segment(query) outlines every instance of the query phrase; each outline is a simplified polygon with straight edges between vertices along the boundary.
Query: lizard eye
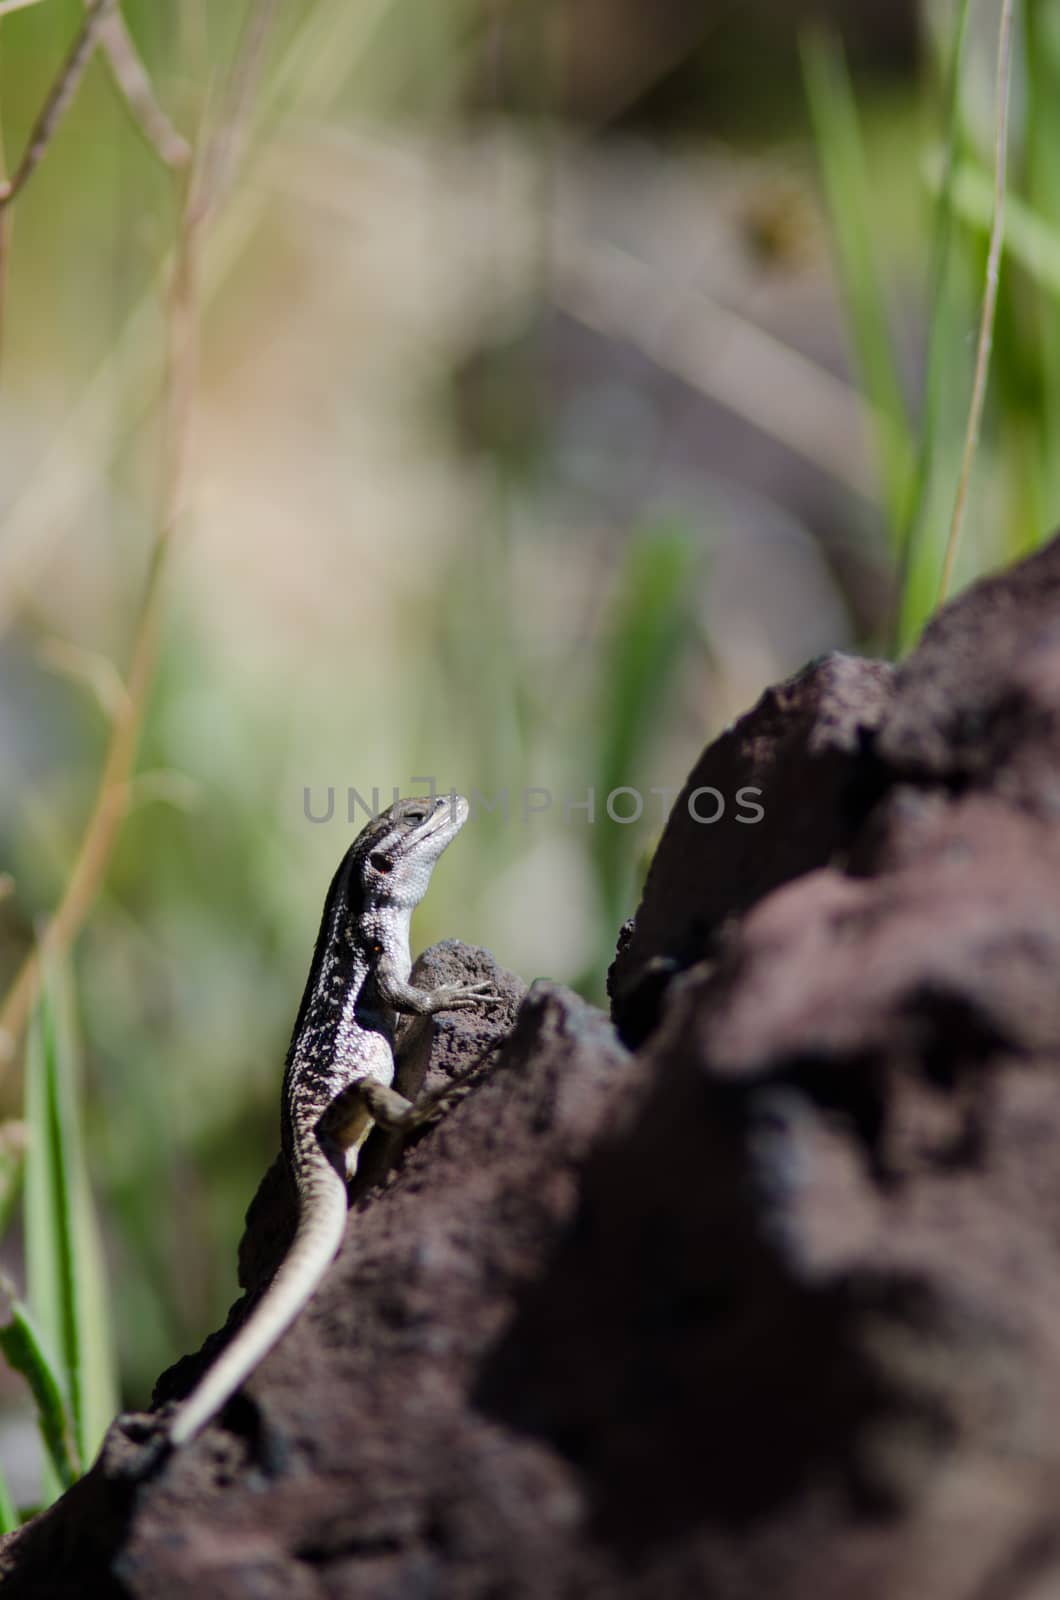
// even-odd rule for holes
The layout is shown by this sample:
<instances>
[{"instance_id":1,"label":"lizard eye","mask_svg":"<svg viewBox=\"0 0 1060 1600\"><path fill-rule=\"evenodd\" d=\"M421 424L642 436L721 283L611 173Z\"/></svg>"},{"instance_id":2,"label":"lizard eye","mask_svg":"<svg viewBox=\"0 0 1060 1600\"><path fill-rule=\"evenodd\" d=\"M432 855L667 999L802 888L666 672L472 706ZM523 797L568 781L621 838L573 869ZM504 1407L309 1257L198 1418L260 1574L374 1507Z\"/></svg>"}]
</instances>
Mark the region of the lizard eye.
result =
<instances>
[{"instance_id":1,"label":"lizard eye","mask_svg":"<svg viewBox=\"0 0 1060 1600\"><path fill-rule=\"evenodd\" d=\"M379 872L384 874L389 873L392 869L393 864L388 857L381 853L377 852L369 855L369 861L373 868Z\"/></svg>"},{"instance_id":2,"label":"lizard eye","mask_svg":"<svg viewBox=\"0 0 1060 1600\"><path fill-rule=\"evenodd\" d=\"M409 809L406 815L408 820L415 824L420 823L425 820L425 813L422 808Z\"/></svg>"}]
</instances>

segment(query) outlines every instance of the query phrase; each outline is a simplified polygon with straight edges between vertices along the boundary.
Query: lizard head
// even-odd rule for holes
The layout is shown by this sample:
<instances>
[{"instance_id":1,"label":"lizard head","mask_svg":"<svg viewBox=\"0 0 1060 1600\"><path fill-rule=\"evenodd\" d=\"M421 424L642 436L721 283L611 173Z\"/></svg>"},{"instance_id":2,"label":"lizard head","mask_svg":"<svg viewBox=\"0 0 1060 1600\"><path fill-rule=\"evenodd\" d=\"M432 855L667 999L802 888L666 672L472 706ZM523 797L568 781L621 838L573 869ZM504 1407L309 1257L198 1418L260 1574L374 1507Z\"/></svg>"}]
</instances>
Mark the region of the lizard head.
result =
<instances>
[{"instance_id":1,"label":"lizard head","mask_svg":"<svg viewBox=\"0 0 1060 1600\"><path fill-rule=\"evenodd\" d=\"M467 800L455 794L423 798L402 798L367 824L353 846L353 868L369 903L413 907L425 896L434 864L468 818L469 808Z\"/></svg>"}]
</instances>

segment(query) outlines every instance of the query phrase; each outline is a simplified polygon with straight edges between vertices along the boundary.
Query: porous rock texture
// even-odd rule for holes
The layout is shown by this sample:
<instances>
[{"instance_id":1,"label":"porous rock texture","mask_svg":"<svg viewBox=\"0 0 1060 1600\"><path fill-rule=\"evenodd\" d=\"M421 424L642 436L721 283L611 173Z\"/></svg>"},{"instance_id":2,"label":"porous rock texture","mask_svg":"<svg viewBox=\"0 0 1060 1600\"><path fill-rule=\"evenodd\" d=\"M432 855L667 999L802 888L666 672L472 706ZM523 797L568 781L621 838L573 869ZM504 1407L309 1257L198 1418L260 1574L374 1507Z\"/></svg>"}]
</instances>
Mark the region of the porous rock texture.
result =
<instances>
[{"instance_id":1,"label":"porous rock texture","mask_svg":"<svg viewBox=\"0 0 1060 1600\"><path fill-rule=\"evenodd\" d=\"M493 976L512 1015L443 1018L406 1040L404 1070L431 1085L482 1059L456 1106L403 1152L379 1142L356 1194L344 1251L306 1312L215 1425L141 1482L136 1427L115 1426L87 1479L0 1548L9 1594L260 1597L544 1596L715 1597L724 1600L1055 1600L1060 1579L1060 542L951 604L902 667L831 657L774 690L705 752L676 806L611 975L615 1023L550 983L526 995L482 953L449 944L430 953L431 977ZM251 1208L240 1264L248 1294L260 1293L292 1222L285 1173L276 1167ZM760 788L758 822L732 803L714 826L693 821L687 797L697 788ZM202 1356L163 1378L160 1401L188 1389Z\"/></svg>"}]
</instances>

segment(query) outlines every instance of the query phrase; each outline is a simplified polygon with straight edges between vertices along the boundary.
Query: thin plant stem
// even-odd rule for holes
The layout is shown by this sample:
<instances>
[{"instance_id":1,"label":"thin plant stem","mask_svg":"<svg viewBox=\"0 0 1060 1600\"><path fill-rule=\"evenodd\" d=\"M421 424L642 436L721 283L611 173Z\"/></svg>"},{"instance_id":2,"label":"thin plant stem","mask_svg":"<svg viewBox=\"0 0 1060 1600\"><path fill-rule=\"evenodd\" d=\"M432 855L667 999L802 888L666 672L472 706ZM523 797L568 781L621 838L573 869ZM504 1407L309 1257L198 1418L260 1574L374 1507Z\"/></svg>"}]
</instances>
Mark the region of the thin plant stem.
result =
<instances>
[{"instance_id":1,"label":"thin plant stem","mask_svg":"<svg viewBox=\"0 0 1060 1600\"><path fill-rule=\"evenodd\" d=\"M265 59L268 36L277 10L278 0L259 0L245 18L242 38L229 79L219 128L212 145L200 192L200 204L203 210L215 207L222 199L230 186L239 165L251 107Z\"/></svg>"},{"instance_id":2,"label":"thin plant stem","mask_svg":"<svg viewBox=\"0 0 1060 1600\"><path fill-rule=\"evenodd\" d=\"M28 953L0 1009L0 1070L14 1055L34 1005L46 966L68 950L85 920L106 873L120 829L130 807L133 768L157 658L163 576L173 535L182 513L198 356L198 267L201 233L223 187L217 175L230 171L233 129L240 131L261 64L265 31L275 11L276 0L260 0L257 18L248 25L232 79L234 90L227 115L200 161L195 159L184 183L184 200L175 253L170 301L168 362L164 404L163 457L158 518L125 686L126 694L117 707L95 799L72 872L59 904L32 951Z\"/></svg>"},{"instance_id":3,"label":"thin plant stem","mask_svg":"<svg viewBox=\"0 0 1060 1600\"><path fill-rule=\"evenodd\" d=\"M90 0L81 29L48 95L30 134L24 153L12 177L0 191L0 207L8 206L25 185L43 158L60 123L74 96L98 42L101 29L116 0Z\"/></svg>"},{"instance_id":4,"label":"thin plant stem","mask_svg":"<svg viewBox=\"0 0 1060 1600\"><path fill-rule=\"evenodd\" d=\"M10 624L20 602L44 569L64 531L74 526L87 483L95 480L84 464L104 462L115 446L103 426L121 408L128 414L130 435L153 404L160 382L154 334L157 289L151 285L128 316L110 353L92 376L30 476L19 488L0 522L0 636ZM334 104L351 72L361 61L382 20L395 9L396 0L359 0L358 5L338 9L316 7L300 25L291 46L279 55L250 118L251 139L249 152L264 166L268 126L282 107L300 115ZM214 298L240 258L272 196L265 186L242 183L237 204L224 207L208 230L203 253L202 297ZM164 268L165 282L170 278L172 251ZM117 395L124 396L124 408L117 407Z\"/></svg>"},{"instance_id":5,"label":"thin plant stem","mask_svg":"<svg viewBox=\"0 0 1060 1600\"><path fill-rule=\"evenodd\" d=\"M989 368L1004 236L1004 216L1007 174L1008 116L1011 73L1011 50L1015 0L1003 0L999 34L996 98L995 175L994 213L989 246L972 393L956 493L939 586L937 605L942 606L948 593L960 540L971 473L978 442Z\"/></svg>"},{"instance_id":6,"label":"thin plant stem","mask_svg":"<svg viewBox=\"0 0 1060 1600\"><path fill-rule=\"evenodd\" d=\"M158 518L123 697L117 707L97 791L78 855L61 899L35 947L29 951L0 1009L0 1069L12 1058L32 1012L45 966L68 950L84 922L102 882L129 805L132 772L157 657L162 580L173 532L180 515L196 364L195 267L198 227L193 219L197 201L194 182L189 181L175 257L170 312L163 471Z\"/></svg>"},{"instance_id":7,"label":"thin plant stem","mask_svg":"<svg viewBox=\"0 0 1060 1600\"><path fill-rule=\"evenodd\" d=\"M125 102L132 118L148 143L165 165L175 169L186 167L191 158L191 148L159 104L150 78L120 11L116 7L105 16L100 26L99 45L118 90Z\"/></svg>"}]
</instances>

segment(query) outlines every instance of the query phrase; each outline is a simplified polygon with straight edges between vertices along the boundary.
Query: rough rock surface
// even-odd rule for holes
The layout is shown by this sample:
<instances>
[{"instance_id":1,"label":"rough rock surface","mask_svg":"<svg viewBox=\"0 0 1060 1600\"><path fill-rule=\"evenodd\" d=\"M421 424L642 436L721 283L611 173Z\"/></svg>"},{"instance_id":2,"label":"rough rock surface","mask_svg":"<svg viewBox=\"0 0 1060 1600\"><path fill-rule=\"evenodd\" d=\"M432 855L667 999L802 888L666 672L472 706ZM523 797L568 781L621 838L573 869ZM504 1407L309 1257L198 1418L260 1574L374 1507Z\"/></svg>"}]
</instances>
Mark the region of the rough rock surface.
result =
<instances>
[{"instance_id":1,"label":"rough rock surface","mask_svg":"<svg viewBox=\"0 0 1060 1600\"><path fill-rule=\"evenodd\" d=\"M623 931L609 977L613 1014L628 1039L638 1042L655 1023L658 997L675 970L709 954L721 929L774 888L836 858L850 844L877 792L877 768L867 752L869 735L880 725L890 701L893 673L887 664L833 654L764 693L757 705L706 749L681 790L650 868L641 907Z\"/></svg>"},{"instance_id":2,"label":"rough rock surface","mask_svg":"<svg viewBox=\"0 0 1060 1600\"><path fill-rule=\"evenodd\" d=\"M1051 1600L1060 1593L1060 919L1060 542L951 605L900 670L833 658L775 690L703 755L688 788L761 786L762 821L750 827L693 824L679 801L613 972L614 1013L633 1055L603 1016L555 985L535 984L508 1033L443 1120L402 1153L378 1146L338 1261L309 1308L215 1425L142 1484L134 1476L141 1445L116 1426L88 1478L0 1548L10 1594L208 1597L602 1596L813 1600ZM406 1071L451 1076L487 1051L504 1019L457 1019L406 1041ZM280 1168L252 1206L240 1263L249 1294L261 1290L290 1217ZM431 956L439 972L490 972L486 955L450 945ZM160 1400L194 1381L192 1361L162 1380Z\"/></svg>"}]
</instances>

